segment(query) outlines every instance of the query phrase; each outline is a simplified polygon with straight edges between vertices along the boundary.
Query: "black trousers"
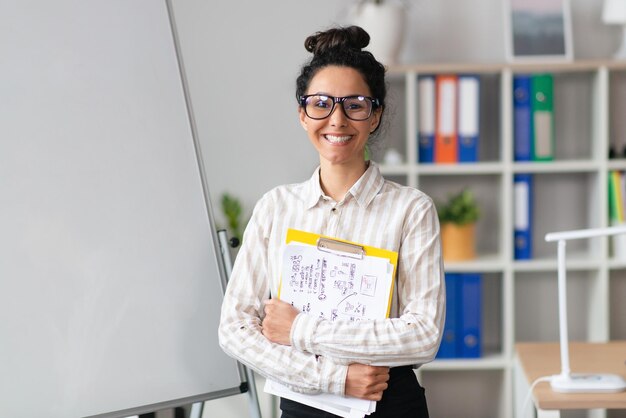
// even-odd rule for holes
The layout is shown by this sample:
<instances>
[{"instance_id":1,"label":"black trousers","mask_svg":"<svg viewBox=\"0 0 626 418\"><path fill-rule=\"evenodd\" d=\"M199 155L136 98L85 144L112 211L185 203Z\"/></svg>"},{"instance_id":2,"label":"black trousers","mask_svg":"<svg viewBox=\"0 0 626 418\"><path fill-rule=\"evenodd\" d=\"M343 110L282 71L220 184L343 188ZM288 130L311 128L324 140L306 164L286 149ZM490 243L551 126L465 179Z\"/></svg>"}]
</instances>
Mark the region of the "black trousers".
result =
<instances>
[{"instance_id":1,"label":"black trousers","mask_svg":"<svg viewBox=\"0 0 626 418\"><path fill-rule=\"evenodd\" d=\"M429 416L424 390L418 382L414 372L410 366L390 368L390 375L389 386L383 393L382 399L377 403L376 412L365 417L369 418L428 418ZM281 398L280 405L282 413L281 418L339 418L338 416L285 398Z\"/></svg>"}]
</instances>

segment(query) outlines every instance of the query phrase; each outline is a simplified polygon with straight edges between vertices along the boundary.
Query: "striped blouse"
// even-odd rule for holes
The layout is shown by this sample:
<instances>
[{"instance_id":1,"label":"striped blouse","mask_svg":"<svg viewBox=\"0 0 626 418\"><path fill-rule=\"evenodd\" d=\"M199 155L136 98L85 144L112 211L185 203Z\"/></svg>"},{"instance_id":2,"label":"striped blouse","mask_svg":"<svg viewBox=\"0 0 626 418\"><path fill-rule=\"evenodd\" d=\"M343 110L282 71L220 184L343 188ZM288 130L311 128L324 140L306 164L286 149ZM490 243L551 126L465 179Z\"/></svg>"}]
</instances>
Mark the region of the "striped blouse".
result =
<instances>
[{"instance_id":1,"label":"striped blouse","mask_svg":"<svg viewBox=\"0 0 626 418\"><path fill-rule=\"evenodd\" d=\"M384 366L417 365L432 361L438 349L444 324L445 296L438 218L432 199L418 190L387 181L382 176L376 163L370 162L369 167L339 203L324 194L320 186L319 169L304 183L280 186L265 194L257 204L244 234L241 248L235 261L222 306L219 340L224 351L263 376L280 382L299 392L306 393L326 392L343 395L348 365L353 362ZM261 334L261 325L264 314L264 300L277 293L281 266L281 251L288 227L347 240L399 252L398 266L390 319L351 322L347 320L330 321L299 313L294 322L291 331L291 346L273 344Z\"/></svg>"}]
</instances>

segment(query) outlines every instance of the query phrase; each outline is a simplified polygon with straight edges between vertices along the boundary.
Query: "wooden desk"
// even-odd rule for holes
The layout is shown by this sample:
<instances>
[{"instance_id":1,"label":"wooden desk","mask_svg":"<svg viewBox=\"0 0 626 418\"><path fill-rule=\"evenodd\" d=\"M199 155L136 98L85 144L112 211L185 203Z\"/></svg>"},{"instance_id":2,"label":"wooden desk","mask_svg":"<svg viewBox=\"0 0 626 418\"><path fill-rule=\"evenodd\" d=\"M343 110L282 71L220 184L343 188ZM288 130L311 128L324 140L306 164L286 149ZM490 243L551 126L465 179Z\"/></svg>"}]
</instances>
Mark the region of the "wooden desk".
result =
<instances>
[{"instance_id":1,"label":"wooden desk","mask_svg":"<svg viewBox=\"0 0 626 418\"><path fill-rule=\"evenodd\" d=\"M538 412L538 417L560 417L559 410L570 409L626 409L626 391L615 393L559 393L552 390L548 382L541 382L534 387L533 394L534 402ZM626 341L617 341L606 343L588 343L570 342L569 346L570 366L572 373L611 373L620 375L626 378ZM519 343L515 345L516 351L516 365L524 375L527 388L539 377L561 373L560 348L558 343ZM518 396L522 391L516 390ZM520 381L516 376L516 382ZM518 408L516 415L520 413Z\"/></svg>"}]
</instances>

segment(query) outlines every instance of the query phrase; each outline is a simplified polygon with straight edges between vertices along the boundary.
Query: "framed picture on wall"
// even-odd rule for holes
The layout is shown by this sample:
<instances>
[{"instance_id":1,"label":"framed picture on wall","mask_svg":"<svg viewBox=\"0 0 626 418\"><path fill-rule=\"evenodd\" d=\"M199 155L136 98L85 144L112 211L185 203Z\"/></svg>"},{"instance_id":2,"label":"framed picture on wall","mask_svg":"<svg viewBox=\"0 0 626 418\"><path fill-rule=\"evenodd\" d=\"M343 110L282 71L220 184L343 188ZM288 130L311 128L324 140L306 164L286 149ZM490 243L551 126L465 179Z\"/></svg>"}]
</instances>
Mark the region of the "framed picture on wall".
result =
<instances>
[{"instance_id":1,"label":"framed picture on wall","mask_svg":"<svg viewBox=\"0 0 626 418\"><path fill-rule=\"evenodd\" d=\"M573 60L573 52L570 5L568 0L505 0L507 41L506 50L507 60L511 62L518 61Z\"/></svg>"}]
</instances>

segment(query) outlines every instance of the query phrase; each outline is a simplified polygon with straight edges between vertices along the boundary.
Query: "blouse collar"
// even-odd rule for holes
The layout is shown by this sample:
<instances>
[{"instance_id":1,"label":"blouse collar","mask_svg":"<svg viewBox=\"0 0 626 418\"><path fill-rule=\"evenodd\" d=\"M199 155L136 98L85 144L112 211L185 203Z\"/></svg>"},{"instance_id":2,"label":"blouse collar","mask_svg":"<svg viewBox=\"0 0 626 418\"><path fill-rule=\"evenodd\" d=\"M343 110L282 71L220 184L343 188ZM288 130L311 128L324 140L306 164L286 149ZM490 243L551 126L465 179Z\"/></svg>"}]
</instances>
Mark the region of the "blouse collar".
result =
<instances>
[{"instance_id":1,"label":"blouse collar","mask_svg":"<svg viewBox=\"0 0 626 418\"><path fill-rule=\"evenodd\" d=\"M366 207L382 189L384 183L384 179L381 174L378 164L369 160L369 165L365 172L354 184L347 192L353 196L360 206ZM305 184L305 192L304 196L307 210L313 207L326 196L321 188L320 181L320 167L318 166L312 176Z\"/></svg>"}]
</instances>

